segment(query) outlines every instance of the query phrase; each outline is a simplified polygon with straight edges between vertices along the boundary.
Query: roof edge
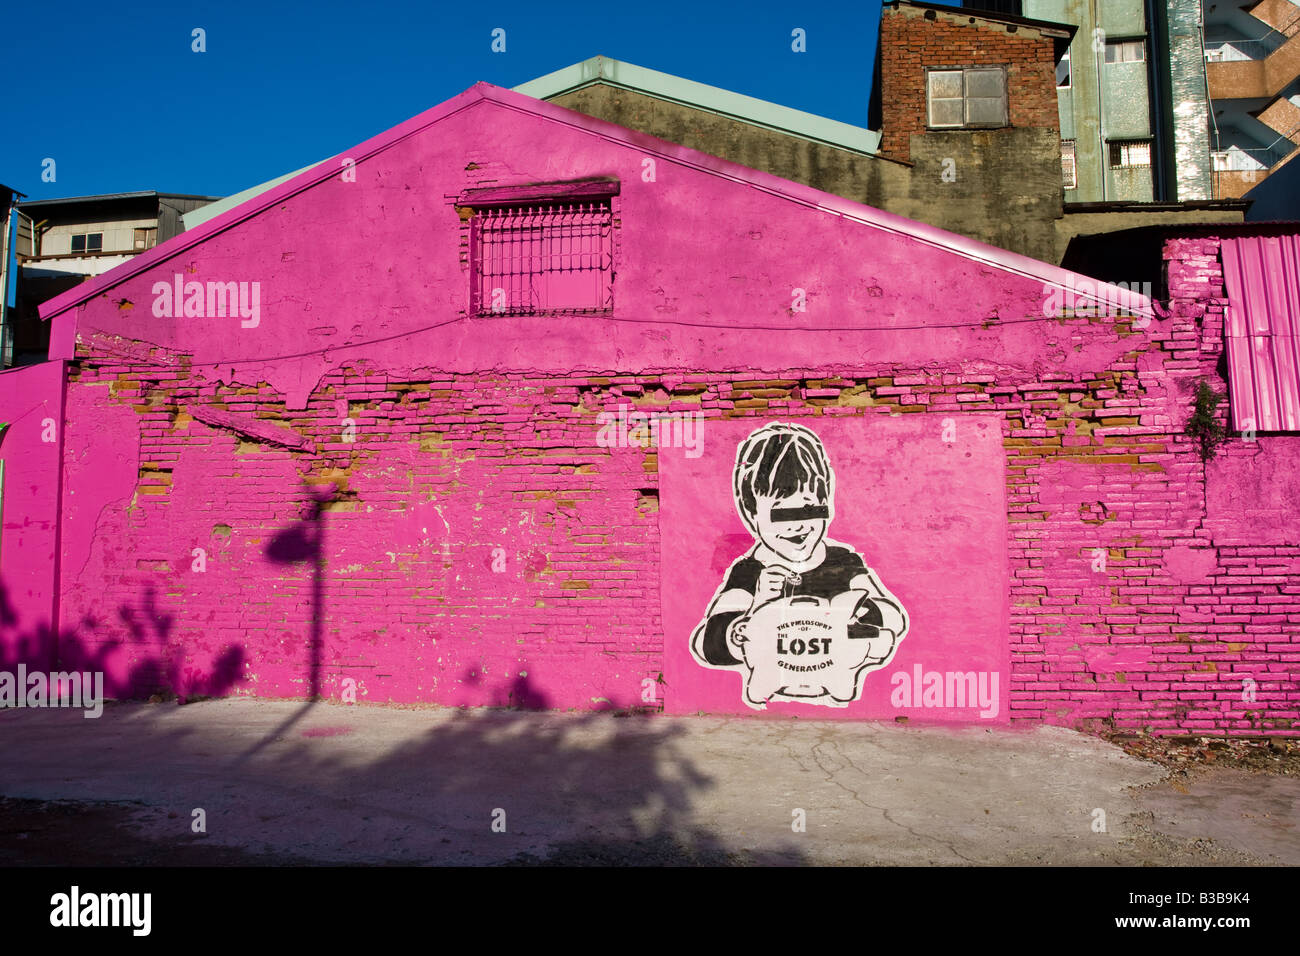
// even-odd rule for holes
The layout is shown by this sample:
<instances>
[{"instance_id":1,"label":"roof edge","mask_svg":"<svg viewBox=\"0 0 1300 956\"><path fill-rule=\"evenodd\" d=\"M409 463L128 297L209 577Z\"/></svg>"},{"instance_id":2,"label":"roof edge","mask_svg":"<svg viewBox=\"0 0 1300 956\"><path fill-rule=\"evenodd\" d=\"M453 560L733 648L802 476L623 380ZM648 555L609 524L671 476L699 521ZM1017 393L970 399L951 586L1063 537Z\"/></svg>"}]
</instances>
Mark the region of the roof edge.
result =
<instances>
[{"instance_id":1,"label":"roof edge","mask_svg":"<svg viewBox=\"0 0 1300 956\"><path fill-rule=\"evenodd\" d=\"M923 0L884 0L882 8L905 6L923 9L931 9L941 12L994 23L1011 24L1047 31L1049 36L1058 31L1067 31L1071 38L1077 33L1078 25L1062 22L1041 20L974 8L927 2Z\"/></svg>"},{"instance_id":2,"label":"roof edge","mask_svg":"<svg viewBox=\"0 0 1300 956\"><path fill-rule=\"evenodd\" d=\"M28 200L19 204L20 208L38 206L52 206L62 204L86 203L149 198L203 199L210 202L219 200L224 197L195 194L181 194L148 190L117 193Z\"/></svg>"},{"instance_id":3,"label":"roof edge","mask_svg":"<svg viewBox=\"0 0 1300 956\"><path fill-rule=\"evenodd\" d=\"M337 160L345 156L359 163L486 99L511 110L533 114L733 182L749 185L763 192L957 254L970 261L1061 289L1075 289L1080 279L1098 287L1098 298L1121 290L1069 270L785 179L504 88L481 82L460 94L356 146L343 151L290 180L40 305L39 316L49 320L180 253L341 172ZM1131 296L1136 314L1151 315L1149 299ZM75 332L68 330L64 343L75 341ZM56 354L52 335L51 358L71 357Z\"/></svg>"},{"instance_id":4,"label":"roof edge","mask_svg":"<svg viewBox=\"0 0 1300 956\"><path fill-rule=\"evenodd\" d=\"M479 83L454 97L367 140L323 160L281 183L137 256L41 304L38 308L39 318L48 320L159 264L184 252L213 236L257 215L266 209L312 187L342 171L342 166L335 161L346 157L358 163L418 133L429 126L486 98L487 84Z\"/></svg>"},{"instance_id":5,"label":"roof edge","mask_svg":"<svg viewBox=\"0 0 1300 956\"><path fill-rule=\"evenodd\" d=\"M878 150L882 133L684 78L599 55L515 86L514 91L542 100L601 83L693 108L712 112L754 125L841 148L872 155Z\"/></svg>"}]
</instances>

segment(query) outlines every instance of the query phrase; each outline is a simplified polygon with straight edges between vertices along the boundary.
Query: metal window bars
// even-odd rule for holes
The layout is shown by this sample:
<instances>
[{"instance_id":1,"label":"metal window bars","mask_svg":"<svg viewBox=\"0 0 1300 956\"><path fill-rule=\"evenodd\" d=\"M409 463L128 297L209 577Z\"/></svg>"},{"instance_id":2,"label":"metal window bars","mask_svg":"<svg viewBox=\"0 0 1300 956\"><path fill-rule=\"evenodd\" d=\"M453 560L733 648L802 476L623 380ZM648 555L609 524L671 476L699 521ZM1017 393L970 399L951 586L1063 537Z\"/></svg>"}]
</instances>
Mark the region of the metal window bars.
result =
<instances>
[{"instance_id":1,"label":"metal window bars","mask_svg":"<svg viewBox=\"0 0 1300 956\"><path fill-rule=\"evenodd\" d=\"M482 315L609 314L613 307L613 212L608 201L547 203L479 209L472 219L474 258L473 313Z\"/></svg>"}]
</instances>

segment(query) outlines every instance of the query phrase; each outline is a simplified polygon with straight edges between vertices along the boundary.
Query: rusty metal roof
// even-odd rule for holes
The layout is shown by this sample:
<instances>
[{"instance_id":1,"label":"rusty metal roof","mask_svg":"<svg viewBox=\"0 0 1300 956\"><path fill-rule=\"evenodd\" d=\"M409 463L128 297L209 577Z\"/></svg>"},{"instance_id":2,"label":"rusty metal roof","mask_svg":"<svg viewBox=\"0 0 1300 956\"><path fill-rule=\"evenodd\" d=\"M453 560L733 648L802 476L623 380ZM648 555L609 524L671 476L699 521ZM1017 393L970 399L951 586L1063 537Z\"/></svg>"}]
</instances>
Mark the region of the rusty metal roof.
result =
<instances>
[{"instance_id":1,"label":"rusty metal roof","mask_svg":"<svg viewBox=\"0 0 1300 956\"><path fill-rule=\"evenodd\" d=\"M1223 268L1228 302L1225 324L1233 427L1239 430L1278 431L1300 431L1300 283L1300 236L1294 235L1224 237L1222 241Z\"/></svg>"}]
</instances>

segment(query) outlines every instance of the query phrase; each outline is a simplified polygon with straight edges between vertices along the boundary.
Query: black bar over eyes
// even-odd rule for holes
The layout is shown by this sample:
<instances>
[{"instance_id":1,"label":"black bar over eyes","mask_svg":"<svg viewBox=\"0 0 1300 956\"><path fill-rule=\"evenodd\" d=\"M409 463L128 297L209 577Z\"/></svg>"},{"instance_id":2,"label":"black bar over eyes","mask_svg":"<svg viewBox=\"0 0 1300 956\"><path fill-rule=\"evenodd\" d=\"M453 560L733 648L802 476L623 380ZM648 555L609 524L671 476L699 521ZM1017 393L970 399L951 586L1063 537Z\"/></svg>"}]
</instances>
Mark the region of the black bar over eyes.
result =
<instances>
[{"instance_id":1,"label":"black bar over eyes","mask_svg":"<svg viewBox=\"0 0 1300 956\"><path fill-rule=\"evenodd\" d=\"M808 505L796 508L773 508L770 513L772 522L787 522L829 518L829 506L821 505Z\"/></svg>"}]
</instances>

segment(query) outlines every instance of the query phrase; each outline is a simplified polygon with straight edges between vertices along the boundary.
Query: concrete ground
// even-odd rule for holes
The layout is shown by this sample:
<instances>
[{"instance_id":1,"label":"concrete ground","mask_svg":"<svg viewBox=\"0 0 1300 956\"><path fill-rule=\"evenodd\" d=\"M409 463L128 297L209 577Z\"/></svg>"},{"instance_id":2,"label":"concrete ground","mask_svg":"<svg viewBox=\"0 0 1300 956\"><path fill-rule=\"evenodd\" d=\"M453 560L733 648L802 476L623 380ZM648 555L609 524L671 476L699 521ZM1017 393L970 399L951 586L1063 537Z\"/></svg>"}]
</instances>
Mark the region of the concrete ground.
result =
<instances>
[{"instance_id":1,"label":"concrete ground","mask_svg":"<svg viewBox=\"0 0 1300 956\"><path fill-rule=\"evenodd\" d=\"M71 710L0 710L0 797L0 854L0 863L410 863L427 864L574 863L1047 864L1300 864L1300 778L1217 769L1177 775L1098 739L1051 726L1017 730L927 728L886 724L408 709L229 699L188 704L110 703L97 721ZM196 809L202 809L207 833L191 832Z\"/></svg>"}]
</instances>

